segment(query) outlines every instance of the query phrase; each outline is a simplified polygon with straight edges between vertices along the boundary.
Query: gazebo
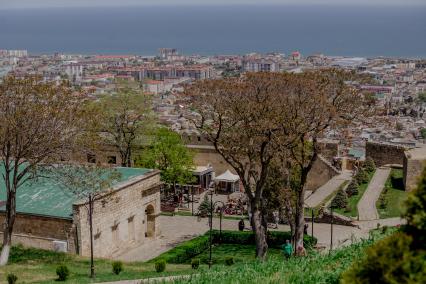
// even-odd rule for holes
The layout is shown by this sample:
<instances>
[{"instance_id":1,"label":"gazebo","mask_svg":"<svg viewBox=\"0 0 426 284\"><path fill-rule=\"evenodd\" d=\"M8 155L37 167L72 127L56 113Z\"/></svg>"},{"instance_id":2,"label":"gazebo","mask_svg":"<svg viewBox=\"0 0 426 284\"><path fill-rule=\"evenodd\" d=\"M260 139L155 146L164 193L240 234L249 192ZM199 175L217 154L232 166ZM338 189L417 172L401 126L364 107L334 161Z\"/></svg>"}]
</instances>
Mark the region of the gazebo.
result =
<instances>
[{"instance_id":1,"label":"gazebo","mask_svg":"<svg viewBox=\"0 0 426 284\"><path fill-rule=\"evenodd\" d=\"M239 176L232 173L228 170L225 171L225 172L218 176L214 178L214 180L216 184L216 189L221 192L232 193L238 191L239 191L239 180L240 180Z\"/></svg>"}]
</instances>

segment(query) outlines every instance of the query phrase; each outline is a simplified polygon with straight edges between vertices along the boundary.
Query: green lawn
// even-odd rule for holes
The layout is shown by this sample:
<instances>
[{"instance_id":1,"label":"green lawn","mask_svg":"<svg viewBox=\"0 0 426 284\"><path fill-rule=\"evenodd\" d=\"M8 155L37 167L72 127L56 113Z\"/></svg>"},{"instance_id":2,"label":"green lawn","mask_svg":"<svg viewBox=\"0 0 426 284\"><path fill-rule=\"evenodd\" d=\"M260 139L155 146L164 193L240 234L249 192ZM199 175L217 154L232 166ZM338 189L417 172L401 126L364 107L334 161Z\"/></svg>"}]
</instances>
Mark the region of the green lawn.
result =
<instances>
[{"instance_id":1,"label":"green lawn","mask_svg":"<svg viewBox=\"0 0 426 284\"><path fill-rule=\"evenodd\" d=\"M350 217L356 217L358 216L358 212L357 205L362 196L366 190L368 186L368 185L372 178L374 174L374 172L370 173L367 174L369 178L367 183L364 183L358 186L358 194L352 196L348 198L348 206L350 209L350 211L345 210L347 209L341 208L334 209L334 213L335 212L342 215Z\"/></svg>"},{"instance_id":2,"label":"green lawn","mask_svg":"<svg viewBox=\"0 0 426 284\"><path fill-rule=\"evenodd\" d=\"M403 204L407 197L407 193L404 191L403 184L403 170L393 168L385 184L385 188L382 192L380 197L376 204L376 205L380 218L386 218L397 217L401 216ZM386 201L385 202L385 208L382 207L382 200Z\"/></svg>"},{"instance_id":3,"label":"green lawn","mask_svg":"<svg viewBox=\"0 0 426 284\"><path fill-rule=\"evenodd\" d=\"M18 283L57 283L56 268L59 264L63 264L67 265L70 271L69 280L65 283L91 283L129 279L136 279L168 275L187 274L192 272L189 265L168 264L166 272L158 273L155 271L154 264L137 262L129 263L124 263L124 271L119 275L112 274L112 261L108 260L98 259L95 262L95 266L96 278L91 281L89 277L89 268L90 263L89 259L73 255L30 248L13 247L10 259L10 263L5 267L0 269L0 283L6 283L6 275L13 272L18 278Z\"/></svg>"},{"instance_id":4,"label":"green lawn","mask_svg":"<svg viewBox=\"0 0 426 284\"><path fill-rule=\"evenodd\" d=\"M212 262L215 264L224 264L227 257L233 257L236 263L245 262L250 262L255 260L255 245L249 245L227 244L222 244L220 245L215 245L212 249ZM269 259L278 259L283 256L279 249L269 248L268 251L268 255ZM209 259L209 250L205 250L204 252L194 258L200 259L201 263L208 263Z\"/></svg>"}]
</instances>

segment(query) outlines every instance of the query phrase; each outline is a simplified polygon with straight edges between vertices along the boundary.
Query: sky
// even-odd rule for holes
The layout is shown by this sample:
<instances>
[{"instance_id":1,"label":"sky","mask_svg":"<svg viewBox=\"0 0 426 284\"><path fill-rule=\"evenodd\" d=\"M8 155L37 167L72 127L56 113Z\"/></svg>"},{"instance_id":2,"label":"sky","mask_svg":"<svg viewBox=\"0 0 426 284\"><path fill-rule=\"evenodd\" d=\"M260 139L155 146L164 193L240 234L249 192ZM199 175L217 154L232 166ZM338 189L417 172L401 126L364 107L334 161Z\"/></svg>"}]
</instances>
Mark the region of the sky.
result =
<instances>
[{"instance_id":1,"label":"sky","mask_svg":"<svg viewBox=\"0 0 426 284\"><path fill-rule=\"evenodd\" d=\"M426 0L0 0L0 9L16 9L37 8L60 7L58 8L75 7L96 7L125 6L158 5L268 5L313 5L311 4L320 5L374 5L393 6L397 5L404 6L419 5L426 6Z\"/></svg>"}]
</instances>

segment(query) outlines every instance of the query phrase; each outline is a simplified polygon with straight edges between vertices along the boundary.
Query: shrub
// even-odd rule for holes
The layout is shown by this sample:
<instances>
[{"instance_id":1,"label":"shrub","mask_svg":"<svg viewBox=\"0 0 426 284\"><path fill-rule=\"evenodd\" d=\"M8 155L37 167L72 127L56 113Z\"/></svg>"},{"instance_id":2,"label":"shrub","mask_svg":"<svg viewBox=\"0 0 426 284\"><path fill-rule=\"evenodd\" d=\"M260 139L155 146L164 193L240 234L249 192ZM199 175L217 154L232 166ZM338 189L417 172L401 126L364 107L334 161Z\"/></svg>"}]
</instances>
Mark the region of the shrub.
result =
<instances>
[{"instance_id":1,"label":"shrub","mask_svg":"<svg viewBox=\"0 0 426 284\"><path fill-rule=\"evenodd\" d=\"M14 284L16 283L18 278L15 274L11 273L10 272L7 276L7 283L10 284Z\"/></svg>"},{"instance_id":2,"label":"shrub","mask_svg":"<svg viewBox=\"0 0 426 284\"><path fill-rule=\"evenodd\" d=\"M351 182L346 189L346 192L349 198L350 197L356 195L358 195L359 192L358 189L359 186L356 180L355 179L351 181Z\"/></svg>"},{"instance_id":3,"label":"shrub","mask_svg":"<svg viewBox=\"0 0 426 284\"><path fill-rule=\"evenodd\" d=\"M119 275L123 270L123 263L120 261L116 261L112 263L112 270L114 274Z\"/></svg>"},{"instance_id":4,"label":"shrub","mask_svg":"<svg viewBox=\"0 0 426 284\"><path fill-rule=\"evenodd\" d=\"M362 169L360 169L356 175L354 176L356 177L354 177L358 184L368 183L369 179L369 177L367 173Z\"/></svg>"},{"instance_id":5,"label":"shrub","mask_svg":"<svg viewBox=\"0 0 426 284\"><path fill-rule=\"evenodd\" d=\"M208 195L207 193L204 197L204 200L200 203L198 211L199 211L198 214L202 217L210 216L211 210L211 202L208 197Z\"/></svg>"},{"instance_id":6,"label":"shrub","mask_svg":"<svg viewBox=\"0 0 426 284\"><path fill-rule=\"evenodd\" d=\"M379 208L381 209L385 209L387 206L387 201L385 197L385 195L381 195L379 198Z\"/></svg>"},{"instance_id":7,"label":"shrub","mask_svg":"<svg viewBox=\"0 0 426 284\"><path fill-rule=\"evenodd\" d=\"M420 250L416 252L410 249L413 238L401 232L398 232L378 242L367 249L365 257L360 260L356 265L352 265L350 269L343 274L342 279L342 283L423 283L426 278L426 264L424 260L426 256L425 252Z\"/></svg>"},{"instance_id":8,"label":"shrub","mask_svg":"<svg viewBox=\"0 0 426 284\"><path fill-rule=\"evenodd\" d=\"M161 272L165 271L166 267L166 261L161 259L155 262L155 268L156 272L160 273Z\"/></svg>"},{"instance_id":9,"label":"shrub","mask_svg":"<svg viewBox=\"0 0 426 284\"><path fill-rule=\"evenodd\" d=\"M369 173L371 173L375 171L376 167L373 159L369 157L365 160L365 162L363 168Z\"/></svg>"},{"instance_id":10,"label":"shrub","mask_svg":"<svg viewBox=\"0 0 426 284\"><path fill-rule=\"evenodd\" d=\"M225 260L225 264L228 266L230 266L234 264L234 258L232 257L226 257Z\"/></svg>"},{"instance_id":11,"label":"shrub","mask_svg":"<svg viewBox=\"0 0 426 284\"><path fill-rule=\"evenodd\" d=\"M192 259L191 264L192 269L198 269L200 264L200 260L198 259Z\"/></svg>"},{"instance_id":12,"label":"shrub","mask_svg":"<svg viewBox=\"0 0 426 284\"><path fill-rule=\"evenodd\" d=\"M67 266L65 265L60 265L56 268L56 272L59 281L64 281L68 278L69 274L69 270Z\"/></svg>"},{"instance_id":13,"label":"shrub","mask_svg":"<svg viewBox=\"0 0 426 284\"><path fill-rule=\"evenodd\" d=\"M345 208L348 204L348 197L345 191L343 190L339 190L334 198L331 203L331 207L334 208Z\"/></svg>"}]
</instances>

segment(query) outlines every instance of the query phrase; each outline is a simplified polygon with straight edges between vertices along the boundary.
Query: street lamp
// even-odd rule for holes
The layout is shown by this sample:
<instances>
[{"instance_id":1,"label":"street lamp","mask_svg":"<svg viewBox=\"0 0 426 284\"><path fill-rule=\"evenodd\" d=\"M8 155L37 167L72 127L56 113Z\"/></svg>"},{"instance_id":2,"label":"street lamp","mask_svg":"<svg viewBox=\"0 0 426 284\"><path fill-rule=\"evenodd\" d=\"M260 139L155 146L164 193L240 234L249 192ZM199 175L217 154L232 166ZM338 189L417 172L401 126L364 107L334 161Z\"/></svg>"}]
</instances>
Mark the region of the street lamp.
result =
<instances>
[{"instance_id":1,"label":"street lamp","mask_svg":"<svg viewBox=\"0 0 426 284\"><path fill-rule=\"evenodd\" d=\"M330 253L333 248L333 207L331 207L331 232L330 247Z\"/></svg>"},{"instance_id":2,"label":"street lamp","mask_svg":"<svg viewBox=\"0 0 426 284\"><path fill-rule=\"evenodd\" d=\"M222 222L222 218L223 210L225 206L224 202L220 201L221 200L215 201L213 204L213 191L212 191L208 194L210 194L210 223L209 221L210 228L209 239L210 243L209 248L209 268L211 268L212 262L212 232L213 218L214 208L217 206L215 205L220 203L222 205L220 209L220 225L219 238L219 242L221 242Z\"/></svg>"}]
</instances>

